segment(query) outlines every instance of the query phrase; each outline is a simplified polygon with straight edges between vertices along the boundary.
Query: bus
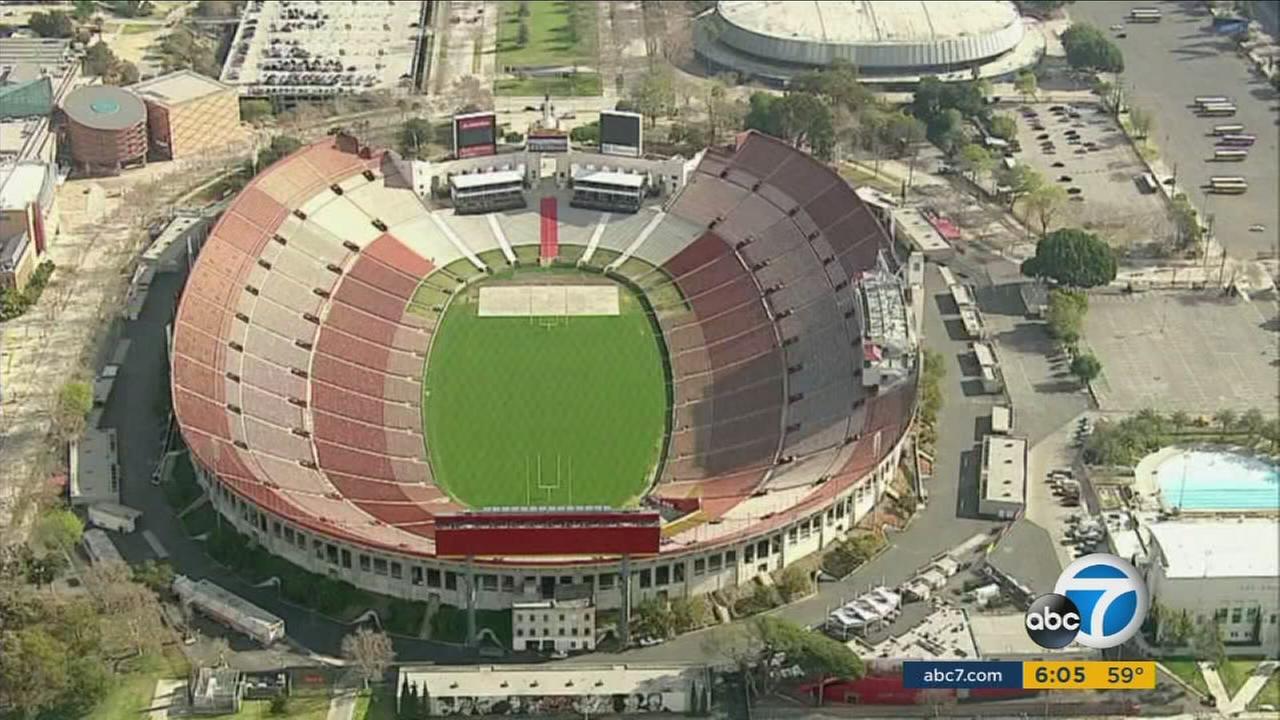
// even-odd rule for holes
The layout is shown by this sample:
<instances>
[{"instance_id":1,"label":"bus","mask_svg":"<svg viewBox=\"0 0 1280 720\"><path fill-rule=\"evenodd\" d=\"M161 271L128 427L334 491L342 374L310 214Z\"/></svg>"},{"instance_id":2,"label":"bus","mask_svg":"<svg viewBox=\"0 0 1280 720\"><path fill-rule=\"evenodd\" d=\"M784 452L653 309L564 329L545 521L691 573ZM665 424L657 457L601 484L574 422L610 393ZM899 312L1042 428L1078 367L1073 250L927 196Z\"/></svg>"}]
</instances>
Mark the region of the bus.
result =
<instances>
[{"instance_id":1,"label":"bus","mask_svg":"<svg viewBox=\"0 0 1280 720\"><path fill-rule=\"evenodd\" d=\"M1244 194L1247 190L1247 182L1243 177L1237 176L1214 176L1210 178L1209 191L1216 194Z\"/></svg>"},{"instance_id":2,"label":"bus","mask_svg":"<svg viewBox=\"0 0 1280 720\"><path fill-rule=\"evenodd\" d=\"M1232 103L1232 99L1224 96L1198 96L1194 98L1193 104L1198 107L1202 107L1206 105L1215 104L1228 104Z\"/></svg>"},{"instance_id":3,"label":"bus","mask_svg":"<svg viewBox=\"0 0 1280 720\"><path fill-rule=\"evenodd\" d=\"M1253 145L1256 140L1256 136L1249 134L1231 134L1219 137L1218 145L1222 146L1241 147L1248 147Z\"/></svg>"},{"instance_id":4,"label":"bus","mask_svg":"<svg viewBox=\"0 0 1280 720\"><path fill-rule=\"evenodd\" d=\"M1130 22L1144 22L1153 23L1158 22L1162 19L1162 14L1160 10L1155 8L1134 8L1130 11L1129 18Z\"/></svg>"},{"instance_id":5,"label":"bus","mask_svg":"<svg viewBox=\"0 0 1280 720\"><path fill-rule=\"evenodd\" d=\"M1242 133L1246 127L1241 124L1225 124L1214 126L1212 134L1216 136L1221 136Z\"/></svg>"},{"instance_id":6,"label":"bus","mask_svg":"<svg viewBox=\"0 0 1280 720\"><path fill-rule=\"evenodd\" d=\"M1223 116L1227 117L1234 116L1237 110L1235 105L1231 103L1223 103L1219 104L1211 104L1205 105L1200 108L1200 113L1205 116Z\"/></svg>"},{"instance_id":7,"label":"bus","mask_svg":"<svg viewBox=\"0 0 1280 720\"><path fill-rule=\"evenodd\" d=\"M1216 161L1237 162L1245 160L1249 151L1242 149L1216 149L1212 160Z\"/></svg>"},{"instance_id":8,"label":"bus","mask_svg":"<svg viewBox=\"0 0 1280 720\"><path fill-rule=\"evenodd\" d=\"M1135 179L1139 187L1140 191L1146 194L1153 194L1159 190L1159 186L1153 174L1149 173L1138 175Z\"/></svg>"}]
</instances>

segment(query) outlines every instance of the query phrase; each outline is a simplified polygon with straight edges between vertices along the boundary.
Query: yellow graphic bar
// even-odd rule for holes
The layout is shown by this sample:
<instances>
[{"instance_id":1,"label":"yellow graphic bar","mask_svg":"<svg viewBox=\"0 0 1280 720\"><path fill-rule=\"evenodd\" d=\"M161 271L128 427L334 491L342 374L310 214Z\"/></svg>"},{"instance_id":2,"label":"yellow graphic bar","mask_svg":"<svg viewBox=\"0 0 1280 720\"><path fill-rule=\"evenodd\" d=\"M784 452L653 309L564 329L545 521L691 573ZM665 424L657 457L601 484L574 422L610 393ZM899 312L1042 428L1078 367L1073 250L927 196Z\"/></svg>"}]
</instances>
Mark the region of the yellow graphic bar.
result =
<instances>
[{"instance_id":1,"label":"yellow graphic bar","mask_svg":"<svg viewBox=\"0 0 1280 720\"><path fill-rule=\"evenodd\" d=\"M1154 689L1156 685L1156 665L1154 661L1023 661L1023 688L1043 690L1098 689Z\"/></svg>"}]
</instances>

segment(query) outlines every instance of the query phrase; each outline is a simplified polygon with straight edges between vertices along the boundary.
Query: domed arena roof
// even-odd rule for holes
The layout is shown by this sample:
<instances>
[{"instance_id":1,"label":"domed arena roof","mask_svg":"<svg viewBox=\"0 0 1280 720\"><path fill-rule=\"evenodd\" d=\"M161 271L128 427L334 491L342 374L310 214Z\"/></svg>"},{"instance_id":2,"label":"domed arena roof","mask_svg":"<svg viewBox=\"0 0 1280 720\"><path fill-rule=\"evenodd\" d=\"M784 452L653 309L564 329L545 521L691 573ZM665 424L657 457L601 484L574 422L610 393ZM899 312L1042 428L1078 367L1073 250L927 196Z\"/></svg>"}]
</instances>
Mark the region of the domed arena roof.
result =
<instances>
[{"instance_id":1,"label":"domed arena roof","mask_svg":"<svg viewBox=\"0 0 1280 720\"><path fill-rule=\"evenodd\" d=\"M898 69L969 64L996 56L1015 48L1024 36L1024 28L1016 7L1011 2L929 0L913 2L875 2L868 0L849 2L826 2L814 0L741 0L719 2L716 12L720 21L717 40L746 54L769 60L808 65L826 65L842 59L861 69Z\"/></svg>"},{"instance_id":2,"label":"domed arena roof","mask_svg":"<svg viewBox=\"0 0 1280 720\"><path fill-rule=\"evenodd\" d=\"M109 131L130 128L143 121L146 116L146 110L142 101L130 91L118 87L102 85L80 87L70 93L63 104L63 110L72 122L91 129Z\"/></svg>"}]
</instances>

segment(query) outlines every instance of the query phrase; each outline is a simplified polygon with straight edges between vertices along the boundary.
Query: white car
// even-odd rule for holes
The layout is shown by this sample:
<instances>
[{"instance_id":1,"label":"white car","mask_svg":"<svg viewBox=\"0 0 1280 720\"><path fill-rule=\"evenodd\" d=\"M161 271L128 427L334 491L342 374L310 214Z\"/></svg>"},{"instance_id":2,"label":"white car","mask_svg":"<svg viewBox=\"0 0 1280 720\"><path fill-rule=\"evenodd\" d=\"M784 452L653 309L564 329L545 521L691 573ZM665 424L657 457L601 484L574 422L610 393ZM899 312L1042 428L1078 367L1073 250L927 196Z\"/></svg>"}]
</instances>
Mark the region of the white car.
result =
<instances>
[{"instance_id":1,"label":"white car","mask_svg":"<svg viewBox=\"0 0 1280 720\"><path fill-rule=\"evenodd\" d=\"M1115 31L1120 31L1125 28L1125 24L1114 24L1110 26L1110 30Z\"/></svg>"}]
</instances>

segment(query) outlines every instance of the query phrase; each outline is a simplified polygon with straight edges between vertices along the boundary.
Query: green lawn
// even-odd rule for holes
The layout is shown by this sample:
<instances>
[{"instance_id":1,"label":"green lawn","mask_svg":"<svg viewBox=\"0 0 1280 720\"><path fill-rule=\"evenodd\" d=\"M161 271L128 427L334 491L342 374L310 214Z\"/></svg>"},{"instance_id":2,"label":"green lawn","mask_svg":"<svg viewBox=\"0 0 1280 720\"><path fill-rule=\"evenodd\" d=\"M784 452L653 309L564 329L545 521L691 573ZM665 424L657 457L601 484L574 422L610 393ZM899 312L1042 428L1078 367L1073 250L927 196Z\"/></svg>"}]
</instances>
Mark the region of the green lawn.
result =
<instances>
[{"instance_id":1,"label":"green lawn","mask_svg":"<svg viewBox=\"0 0 1280 720\"><path fill-rule=\"evenodd\" d=\"M93 711L83 720L134 720L145 716L145 712L151 705L157 681L164 678L184 677L188 671L188 667L180 652L176 651L160 657L146 657L137 671L117 676L106 695Z\"/></svg>"},{"instance_id":2,"label":"green lawn","mask_svg":"<svg viewBox=\"0 0 1280 720\"><path fill-rule=\"evenodd\" d=\"M654 328L637 297L619 285L621 315L559 318L550 326L540 318L478 317L475 290L454 298L437 329L426 370L424 413L428 450L437 484L467 506L586 505L625 506L643 493L660 454L667 420L668 394L662 355ZM567 269L545 270L533 268L499 274L495 279L537 282L590 278L592 282L609 282L600 276Z\"/></svg>"},{"instance_id":3,"label":"green lawn","mask_svg":"<svg viewBox=\"0 0 1280 720\"><path fill-rule=\"evenodd\" d=\"M1219 675L1228 693L1233 697L1257 667L1258 662L1249 660L1229 660L1218 667Z\"/></svg>"},{"instance_id":4,"label":"green lawn","mask_svg":"<svg viewBox=\"0 0 1280 720\"><path fill-rule=\"evenodd\" d=\"M502 1L497 48L497 70L504 73L508 67L542 67L581 64L595 65L597 58L597 3L565 0L542 0L523 3L513 0ZM522 47L519 43L519 30L522 20L528 24L528 40ZM519 14L522 4L527 5L529 14L527 18L521 18Z\"/></svg>"},{"instance_id":5,"label":"green lawn","mask_svg":"<svg viewBox=\"0 0 1280 720\"><path fill-rule=\"evenodd\" d=\"M504 78L496 81L494 89L495 95L508 97L557 96L598 96L602 94L602 82L598 73L586 72L564 77L537 78L533 77L519 78Z\"/></svg>"},{"instance_id":6,"label":"green lawn","mask_svg":"<svg viewBox=\"0 0 1280 720\"><path fill-rule=\"evenodd\" d=\"M326 695L303 696L297 695L289 699L288 710L285 716L273 715L270 711L270 701L265 700L243 701L240 713L213 717L229 720L265 720L283 717L289 720L326 720L330 704L330 698ZM357 713L354 718L361 718Z\"/></svg>"},{"instance_id":7,"label":"green lawn","mask_svg":"<svg viewBox=\"0 0 1280 720\"><path fill-rule=\"evenodd\" d=\"M358 700L353 716L354 720L396 720L396 714L394 690L393 686L382 686L374 689L371 694L363 694Z\"/></svg>"},{"instance_id":8,"label":"green lawn","mask_svg":"<svg viewBox=\"0 0 1280 720\"><path fill-rule=\"evenodd\" d=\"M1198 667L1194 660L1184 658L1175 660L1162 660L1161 663L1171 672L1205 696L1209 695L1208 688Z\"/></svg>"},{"instance_id":9,"label":"green lawn","mask_svg":"<svg viewBox=\"0 0 1280 720\"><path fill-rule=\"evenodd\" d=\"M1280 707L1280 672L1275 672L1249 705L1249 709L1254 710L1258 708L1262 705L1267 705L1275 707Z\"/></svg>"}]
</instances>

